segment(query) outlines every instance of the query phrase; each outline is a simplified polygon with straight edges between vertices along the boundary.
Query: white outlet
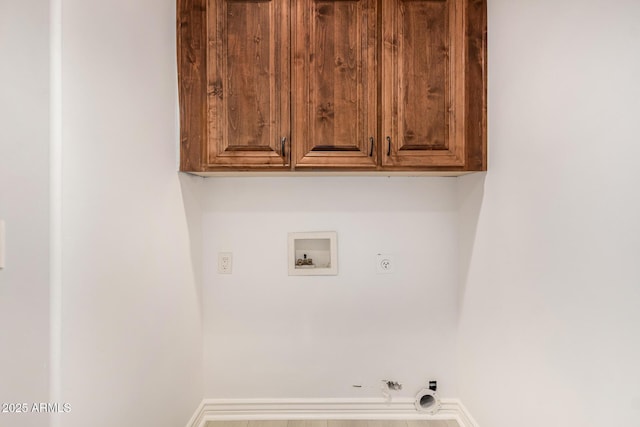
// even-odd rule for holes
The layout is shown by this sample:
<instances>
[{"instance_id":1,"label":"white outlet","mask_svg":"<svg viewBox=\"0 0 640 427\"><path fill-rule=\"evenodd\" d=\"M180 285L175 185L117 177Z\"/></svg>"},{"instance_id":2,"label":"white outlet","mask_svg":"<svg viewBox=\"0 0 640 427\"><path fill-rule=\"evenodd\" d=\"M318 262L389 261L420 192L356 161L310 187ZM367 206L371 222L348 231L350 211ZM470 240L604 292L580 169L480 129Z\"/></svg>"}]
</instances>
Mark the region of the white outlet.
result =
<instances>
[{"instance_id":1,"label":"white outlet","mask_svg":"<svg viewBox=\"0 0 640 427\"><path fill-rule=\"evenodd\" d=\"M394 273L395 269L395 264L393 256L389 254L377 254L376 261L377 274L389 274Z\"/></svg>"},{"instance_id":2,"label":"white outlet","mask_svg":"<svg viewBox=\"0 0 640 427\"><path fill-rule=\"evenodd\" d=\"M218 274L232 274L232 252L220 252L218 255Z\"/></svg>"},{"instance_id":3,"label":"white outlet","mask_svg":"<svg viewBox=\"0 0 640 427\"><path fill-rule=\"evenodd\" d=\"M5 224L4 220L0 220L0 269L4 269L5 267Z\"/></svg>"}]
</instances>

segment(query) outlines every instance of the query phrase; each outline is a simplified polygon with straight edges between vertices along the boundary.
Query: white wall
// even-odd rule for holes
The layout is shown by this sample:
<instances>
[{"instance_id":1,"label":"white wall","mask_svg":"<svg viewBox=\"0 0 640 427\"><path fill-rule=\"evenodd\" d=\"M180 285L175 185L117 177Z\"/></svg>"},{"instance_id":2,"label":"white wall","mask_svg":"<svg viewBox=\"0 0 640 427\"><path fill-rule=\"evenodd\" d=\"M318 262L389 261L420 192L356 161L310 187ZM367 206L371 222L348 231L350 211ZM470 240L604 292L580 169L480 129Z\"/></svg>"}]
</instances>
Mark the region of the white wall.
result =
<instances>
[{"instance_id":1,"label":"white wall","mask_svg":"<svg viewBox=\"0 0 640 427\"><path fill-rule=\"evenodd\" d=\"M404 389L394 396L412 397L431 379L438 379L443 396L457 396L455 358L457 322L457 231L456 181L452 178L216 178L206 180L203 190L204 281L203 300L204 324L205 398L273 398L380 397L380 379L394 379L404 383ZM338 276L287 276L287 233L296 231L338 231ZM379 252L395 254L396 275L377 275L374 256ZM233 252L233 275L217 275L217 254L221 251ZM352 388L353 383L364 385L361 389Z\"/></svg>"},{"instance_id":2,"label":"white wall","mask_svg":"<svg viewBox=\"0 0 640 427\"><path fill-rule=\"evenodd\" d=\"M175 44L175 0L106 1L64 0L62 20L63 179L62 312L62 398L73 406L71 413L62 416L63 427L163 426L170 427L185 425L202 397L202 340L198 278L200 266L193 262L191 234L197 236L200 216L195 195L200 178L180 177L176 172L177 104Z\"/></svg>"},{"instance_id":3,"label":"white wall","mask_svg":"<svg viewBox=\"0 0 640 427\"><path fill-rule=\"evenodd\" d=\"M389 376L406 384L401 396L410 396L430 378L439 379L443 396L460 396L483 427L558 425L633 425L640 415L640 333L640 262L640 204L638 189L640 74L640 4L634 1L489 1L489 110L490 172L458 179L317 178L201 179L175 174L176 109L174 1L63 1L63 277L62 396L74 409L61 418L62 426L183 426L202 396L213 397L379 397L378 380ZM0 2L0 82L0 218L7 220L7 268L0 272L0 324L5 326L0 353L0 401L48 401L49 317L48 1ZM335 277L288 277L286 273L286 232L291 231L338 230L340 275ZM372 263L376 252L393 252L399 267L396 276L378 276ZM26 427L46 425L47 415L1 416L0 423ZM215 272L217 251L234 252L234 275L222 276ZM458 365L453 365L459 320ZM203 335L205 364L203 376L201 347ZM205 283L200 307L200 279ZM207 261L202 271L200 250Z\"/></svg>"},{"instance_id":4,"label":"white wall","mask_svg":"<svg viewBox=\"0 0 640 427\"><path fill-rule=\"evenodd\" d=\"M640 157L640 48L640 4L636 1L532 1L490 0L489 5L489 173L460 179L462 276L463 280L460 344L460 396L482 427L586 426L636 426L640 417L640 225L640 169L637 164Z\"/></svg>"},{"instance_id":5,"label":"white wall","mask_svg":"<svg viewBox=\"0 0 640 427\"><path fill-rule=\"evenodd\" d=\"M48 285L49 263L49 154L48 150L49 126L49 79L48 0L0 2L0 149L0 219L6 220L7 234L6 269L0 270L0 323L2 330L0 337L0 403L45 402L49 401L49 298ZM0 425L10 425L16 427L33 427L46 425L48 416L40 414L23 414L11 415L0 413Z\"/></svg>"}]
</instances>

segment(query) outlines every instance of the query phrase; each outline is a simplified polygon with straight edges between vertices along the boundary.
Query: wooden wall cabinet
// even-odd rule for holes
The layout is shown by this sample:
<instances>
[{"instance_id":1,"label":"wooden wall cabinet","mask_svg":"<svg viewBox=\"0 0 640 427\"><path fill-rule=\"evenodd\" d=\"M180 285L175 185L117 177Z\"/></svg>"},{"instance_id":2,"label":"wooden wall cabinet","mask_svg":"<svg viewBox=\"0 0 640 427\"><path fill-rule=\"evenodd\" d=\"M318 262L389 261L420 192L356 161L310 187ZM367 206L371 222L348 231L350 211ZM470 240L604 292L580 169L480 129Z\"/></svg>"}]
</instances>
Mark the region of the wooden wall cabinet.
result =
<instances>
[{"instance_id":1,"label":"wooden wall cabinet","mask_svg":"<svg viewBox=\"0 0 640 427\"><path fill-rule=\"evenodd\" d=\"M377 23L377 0L346 1L342 0L296 0L295 4L293 52L293 150L296 168L329 168L376 169L379 156L374 147L378 134L378 113L377 108L378 74L376 56L378 46Z\"/></svg>"},{"instance_id":2,"label":"wooden wall cabinet","mask_svg":"<svg viewBox=\"0 0 640 427\"><path fill-rule=\"evenodd\" d=\"M486 170L486 0L178 0L178 56L181 122L181 170L204 174L226 171L295 171L299 170L460 173Z\"/></svg>"}]
</instances>

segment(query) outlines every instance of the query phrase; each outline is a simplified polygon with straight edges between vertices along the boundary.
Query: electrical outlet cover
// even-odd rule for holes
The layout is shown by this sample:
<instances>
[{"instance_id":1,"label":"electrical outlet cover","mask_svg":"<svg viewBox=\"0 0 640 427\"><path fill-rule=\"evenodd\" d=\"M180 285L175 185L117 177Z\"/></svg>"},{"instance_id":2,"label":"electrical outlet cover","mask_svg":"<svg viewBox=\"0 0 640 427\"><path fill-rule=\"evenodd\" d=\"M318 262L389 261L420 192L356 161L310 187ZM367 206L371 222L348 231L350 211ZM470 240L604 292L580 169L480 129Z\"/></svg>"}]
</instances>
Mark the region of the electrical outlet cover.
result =
<instances>
[{"instance_id":1,"label":"electrical outlet cover","mask_svg":"<svg viewBox=\"0 0 640 427\"><path fill-rule=\"evenodd\" d=\"M376 259L376 268L378 274L391 274L395 272L395 263L393 255L387 254L377 254Z\"/></svg>"},{"instance_id":2,"label":"electrical outlet cover","mask_svg":"<svg viewBox=\"0 0 640 427\"><path fill-rule=\"evenodd\" d=\"M0 220L0 269L4 269L5 267L5 224L4 220Z\"/></svg>"},{"instance_id":3,"label":"electrical outlet cover","mask_svg":"<svg viewBox=\"0 0 640 427\"><path fill-rule=\"evenodd\" d=\"M232 274L232 252L219 252L218 255L218 274Z\"/></svg>"}]
</instances>

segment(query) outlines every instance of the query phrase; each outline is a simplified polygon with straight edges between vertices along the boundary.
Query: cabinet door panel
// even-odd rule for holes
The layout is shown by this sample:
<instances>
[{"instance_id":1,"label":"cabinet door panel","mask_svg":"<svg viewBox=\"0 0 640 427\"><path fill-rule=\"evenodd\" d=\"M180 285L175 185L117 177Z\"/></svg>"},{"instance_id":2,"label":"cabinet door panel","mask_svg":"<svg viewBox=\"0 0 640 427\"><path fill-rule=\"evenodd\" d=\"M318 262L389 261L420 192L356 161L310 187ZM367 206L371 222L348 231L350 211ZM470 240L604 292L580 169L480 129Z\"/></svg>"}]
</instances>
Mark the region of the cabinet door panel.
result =
<instances>
[{"instance_id":1,"label":"cabinet door panel","mask_svg":"<svg viewBox=\"0 0 640 427\"><path fill-rule=\"evenodd\" d=\"M288 150L281 142L283 138L288 138L290 114L289 105L289 2L285 0L244 1L240 0L209 0L208 15L208 73L207 77L209 141L207 155L208 166L251 167L284 167L288 165Z\"/></svg>"},{"instance_id":2,"label":"cabinet door panel","mask_svg":"<svg viewBox=\"0 0 640 427\"><path fill-rule=\"evenodd\" d=\"M376 167L377 153L372 149L371 138L376 136L377 105L376 100L376 2L372 0L296 0L294 31L295 39L293 69L293 95L294 151L297 167Z\"/></svg>"},{"instance_id":3,"label":"cabinet door panel","mask_svg":"<svg viewBox=\"0 0 640 427\"><path fill-rule=\"evenodd\" d=\"M464 27L462 22L464 2L460 0L385 0L383 8L383 133L386 138L382 164L386 167L464 167Z\"/></svg>"}]
</instances>

